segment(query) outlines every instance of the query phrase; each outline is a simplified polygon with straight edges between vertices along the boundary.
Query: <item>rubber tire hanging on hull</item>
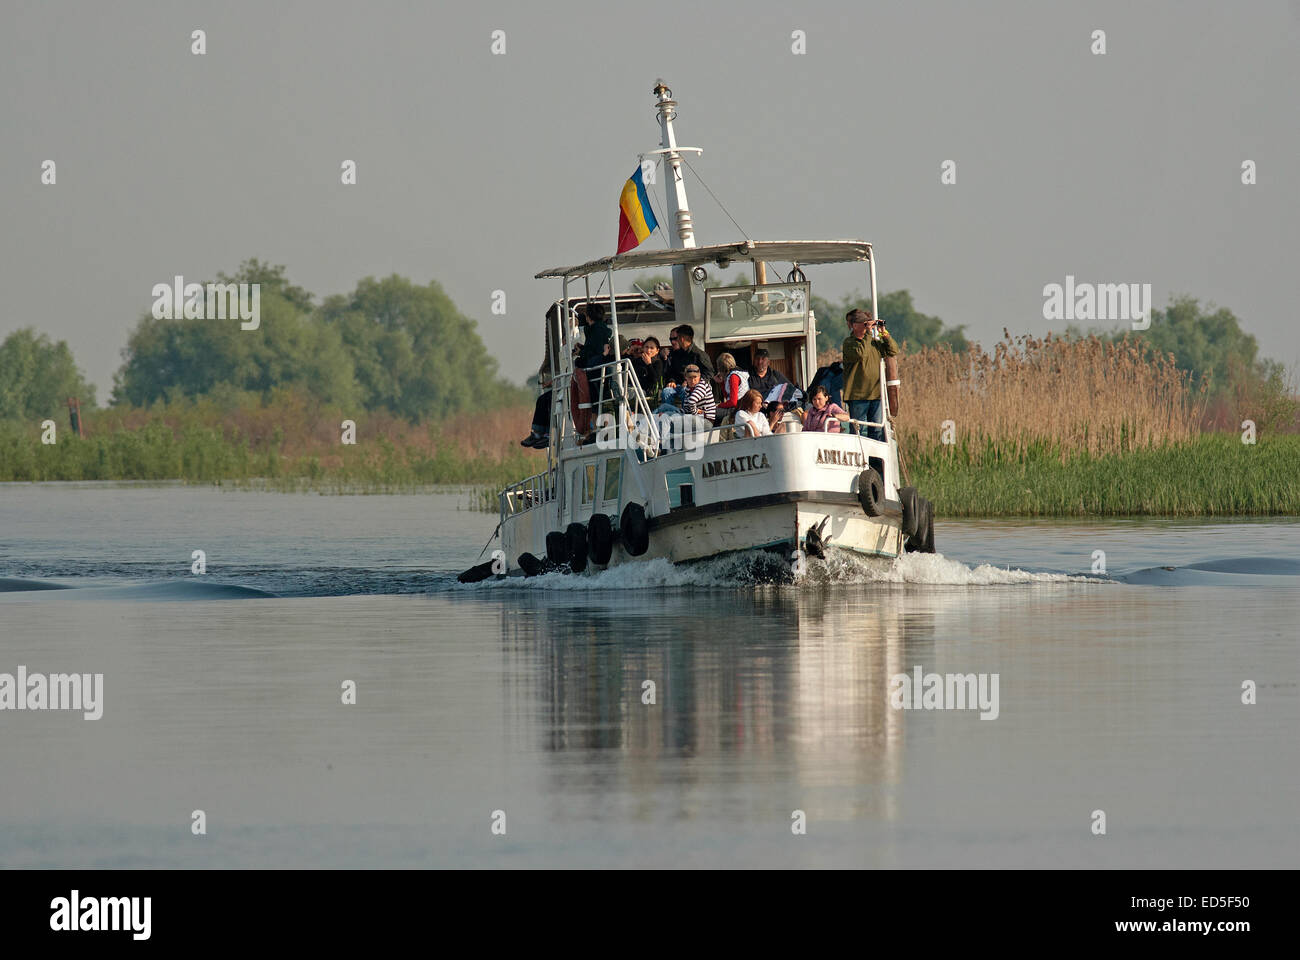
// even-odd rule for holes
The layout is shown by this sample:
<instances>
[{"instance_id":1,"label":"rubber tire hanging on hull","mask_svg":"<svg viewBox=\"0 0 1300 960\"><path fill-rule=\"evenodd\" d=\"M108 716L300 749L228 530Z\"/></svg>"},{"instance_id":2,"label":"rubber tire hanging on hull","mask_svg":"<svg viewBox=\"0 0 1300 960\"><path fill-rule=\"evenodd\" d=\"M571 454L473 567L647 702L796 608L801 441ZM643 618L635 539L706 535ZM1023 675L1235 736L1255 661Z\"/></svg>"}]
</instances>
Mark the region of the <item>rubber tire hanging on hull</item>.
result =
<instances>
[{"instance_id":1,"label":"rubber tire hanging on hull","mask_svg":"<svg viewBox=\"0 0 1300 960\"><path fill-rule=\"evenodd\" d=\"M566 529L564 536L568 553L568 560L570 568L574 573L580 573L586 568L588 559L588 545L586 528L581 522L573 522Z\"/></svg>"},{"instance_id":2,"label":"rubber tire hanging on hull","mask_svg":"<svg viewBox=\"0 0 1300 960\"><path fill-rule=\"evenodd\" d=\"M907 486L899 491L902 504L902 532L905 538L913 538L917 532L918 510L918 494L915 487Z\"/></svg>"},{"instance_id":3,"label":"rubber tire hanging on hull","mask_svg":"<svg viewBox=\"0 0 1300 960\"><path fill-rule=\"evenodd\" d=\"M927 501L926 520L926 527L920 550L925 553L935 554L934 537L934 507L932 502Z\"/></svg>"},{"instance_id":4,"label":"rubber tire hanging on hull","mask_svg":"<svg viewBox=\"0 0 1300 960\"><path fill-rule=\"evenodd\" d=\"M930 502L924 498L918 498L917 502L916 525L916 532L905 541L905 552L923 552L924 532L928 523L930 508Z\"/></svg>"},{"instance_id":5,"label":"rubber tire hanging on hull","mask_svg":"<svg viewBox=\"0 0 1300 960\"><path fill-rule=\"evenodd\" d=\"M565 534L559 531L552 531L547 534L545 539L547 560L555 564L563 564L567 562L569 556L567 542Z\"/></svg>"},{"instance_id":6,"label":"rubber tire hanging on hull","mask_svg":"<svg viewBox=\"0 0 1300 960\"><path fill-rule=\"evenodd\" d=\"M881 515L883 511L883 481L879 473L873 468L867 468L860 473L858 480L858 498L864 512L869 516L876 517Z\"/></svg>"},{"instance_id":7,"label":"rubber tire hanging on hull","mask_svg":"<svg viewBox=\"0 0 1300 960\"><path fill-rule=\"evenodd\" d=\"M649 548L649 527L644 507L640 503L630 502L625 506L620 518L619 535L624 548L630 556L642 556Z\"/></svg>"},{"instance_id":8,"label":"rubber tire hanging on hull","mask_svg":"<svg viewBox=\"0 0 1300 960\"><path fill-rule=\"evenodd\" d=\"M610 561L614 544L614 534L613 525L608 515L596 512L588 523L587 532L587 538L589 558L591 562L600 565L606 565Z\"/></svg>"}]
</instances>

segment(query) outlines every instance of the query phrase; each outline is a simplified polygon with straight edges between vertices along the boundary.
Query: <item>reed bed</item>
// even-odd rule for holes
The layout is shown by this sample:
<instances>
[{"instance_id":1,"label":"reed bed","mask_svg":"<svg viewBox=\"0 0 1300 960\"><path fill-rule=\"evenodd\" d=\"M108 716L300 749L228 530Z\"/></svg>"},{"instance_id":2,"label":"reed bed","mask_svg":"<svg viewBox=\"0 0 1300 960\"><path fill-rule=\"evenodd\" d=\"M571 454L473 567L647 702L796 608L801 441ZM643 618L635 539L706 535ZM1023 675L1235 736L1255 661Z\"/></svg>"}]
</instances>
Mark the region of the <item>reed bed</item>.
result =
<instances>
[{"instance_id":1,"label":"reed bed","mask_svg":"<svg viewBox=\"0 0 1300 960\"><path fill-rule=\"evenodd\" d=\"M285 397L268 406L241 404L229 409L208 401L184 402L148 410L112 410L87 414L83 439L60 424L55 445L41 444L38 424L0 424L0 481L87 480L182 480L192 482L264 479L292 488L301 481L313 484L377 490L443 484L500 486L543 469L544 455L517 445L531 418L531 408L504 408L456 416L437 422L414 424L385 415L361 414L314 406L294 397ZM356 421L356 445L342 443L342 422L347 418Z\"/></svg>"},{"instance_id":2,"label":"reed bed","mask_svg":"<svg viewBox=\"0 0 1300 960\"><path fill-rule=\"evenodd\" d=\"M1254 444L1242 444L1239 432L1202 433L1227 415L1208 405L1205 388L1194 389L1169 356L1150 353L1137 343L1008 336L988 353L975 346L961 353L931 347L900 358L903 391L897 425L908 479L936 504L938 516L1235 515L1300 514L1300 436L1265 429ZM60 425L57 445L42 445L36 424L0 424L0 480L158 480L259 482L273 489L366 492L417 490L433 485L469 486L471 504L494 512L499 489L545 468L545 454L518 446L531 418L531 406L502 407L415 425L385 414L360 414L313 404L299 395L284 393L268 404L247 399L183 401L153 408L87 412L84 440ZM356 420L356 445L341 444L342 420Z\"/></svg>"},{"instance_id":3,"label":"reed bed","mask_svg":"<svg viewBox=\"0 0 1300 960\"><path fill-rule=\"evenodd\" d=\"M1239 434L1216 433L1169 445L1094 456L1083 451L1062 458L1059 446L1046 445L1019 449L1015 458L994 450L984 457L958 457L933 450L908 459L910 481L935 504L937 517L1076 516L1162 516L1171 517L1300 515L1300 435L1288 434L1265 437L1254 444L1243 444Z\"/></svg>"},{"instance_id":4,"label":"reed bed","mask_svg":"<svg viewBox=\"0 0 1300 960\"><path fill-rule=\"evenodd\" d=\"M1036 459L1050 451L1063 462L1073 454L1120 454L1189 441L1199 434L1199 420L1206 401L1204 388L1193 390L1187 374L1177 368L1171 355L1154 354L1135 341L1105 342L1097 338L1065 339L1006 336L989 354L976 345L959 354L943 348L927 348L899 359L903 393L896 423L904 449L918 456L944 454L968 465Z\"/></svg>"}]
</instances>

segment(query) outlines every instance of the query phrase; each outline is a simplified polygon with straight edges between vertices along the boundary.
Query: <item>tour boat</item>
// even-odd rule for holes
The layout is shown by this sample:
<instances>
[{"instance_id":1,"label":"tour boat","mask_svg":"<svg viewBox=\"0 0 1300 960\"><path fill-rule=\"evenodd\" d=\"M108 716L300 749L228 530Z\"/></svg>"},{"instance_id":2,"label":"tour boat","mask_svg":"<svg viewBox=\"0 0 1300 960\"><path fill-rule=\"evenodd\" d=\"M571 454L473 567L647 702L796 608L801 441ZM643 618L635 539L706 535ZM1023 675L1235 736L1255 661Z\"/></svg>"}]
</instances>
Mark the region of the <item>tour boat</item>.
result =
<instances>
[{"instance_id":1,"label":"tour boat","mask_svg":"<svg viewBox=\"0 0 1300 960\"><path fill-rule=\"evenodd\" d=\"M783 558L796 578L803 559L837 549L871 557L896 558L906 550L933 552L933 511L903 477L890 406L897 403L897 387L881 372L883 414L879 423L846 422L844 432L803 431L798 417L786 412L782 431L755 438L726 425L690 431L691 423L661 412L660 397L646 397L629 358L621 354L620 338L656 337L667 349L669 329L687 323L711 359L727 351L747 370L756 349L766 348L772 365L806 394L817 367L817 327L805 267L851 262L864 263L874 317L877 293L874 248L862 240L749 240L697 247L683 179L682 154L700 150L677 145L674 128L677 104L662 80L654 88L661 135L660 148L645 155L661 158L669 249L630 251L573 266L542 270L535 278L561 281L560 297L547 310L544 336L552 400L545 469L499 492L499 547L491 560L461 574L467 581L556 570L577 573L661 558L680 564L746 551L769 551ZM595 301L601 304L614 339L609 361L584 373L574 366L581 314ZM653 291L614 293L614 272L672 269L672 285ZM743 264L753 266L753 284L712 287L710 273ZM883 442L847 429L850 425L883 430ZM790 264L784 280L775 272L776 264ZM845 324L841 318L826 318L839 331Z\"/></svg>"}]
</instances>

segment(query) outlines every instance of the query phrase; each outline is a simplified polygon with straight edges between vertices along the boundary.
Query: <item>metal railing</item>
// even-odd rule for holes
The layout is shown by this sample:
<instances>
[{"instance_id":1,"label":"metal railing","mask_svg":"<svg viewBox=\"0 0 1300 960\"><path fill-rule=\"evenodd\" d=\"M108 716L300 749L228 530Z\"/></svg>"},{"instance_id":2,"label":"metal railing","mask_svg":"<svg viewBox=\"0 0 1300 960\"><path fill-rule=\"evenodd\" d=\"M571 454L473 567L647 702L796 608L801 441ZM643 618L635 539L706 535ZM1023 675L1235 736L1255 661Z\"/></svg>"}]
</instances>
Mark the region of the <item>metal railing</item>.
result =
<instances>
[{"instance_id":1,"label":"metal railing","mask_svg":"<svg viewBox=\"0 0 1300 960\"><path fill-rule=\"evenodd\" d=\"M502 521L510 516L514 516L554 500L555 496L555 474L549 471L518 482L504 489L499 495L499 510Z\"/></svg>"},{"instance_id":2,"label":"metal railing","mask_svg":"<svg viewBox=\"0 0 1300 960\"><path fill-rule=\"evenodd\" d=\"M642 452L642 460L648 460L658 455L660 444L659 430L654 413L634 371L630 357L599 365L586 370L590 389L590 402L584 406L592 412L592 429L600 430L601 425L598 421L602 414L615 416L614 426L619 430L621 440L624 435L631 438L634 446ZM572 423L571 413L568 409L573 374L565 373L555 377L556 389L564 398L562 405L555 405L562 438L569 436ZM623 419L622 423L617 422L620 412ZM563 406L563 413L557 406Z\"/></svg>"}]
</instances>

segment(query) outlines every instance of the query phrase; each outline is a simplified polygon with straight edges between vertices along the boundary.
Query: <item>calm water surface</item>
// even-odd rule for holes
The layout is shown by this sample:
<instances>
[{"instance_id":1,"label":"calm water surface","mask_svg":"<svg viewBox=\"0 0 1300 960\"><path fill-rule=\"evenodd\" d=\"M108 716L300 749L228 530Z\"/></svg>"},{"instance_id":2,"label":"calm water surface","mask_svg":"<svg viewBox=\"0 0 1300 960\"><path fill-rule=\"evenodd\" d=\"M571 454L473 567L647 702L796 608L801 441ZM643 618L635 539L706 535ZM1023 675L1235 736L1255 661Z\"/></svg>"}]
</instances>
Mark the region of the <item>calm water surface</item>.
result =
<instances>
[{"instance_id":1,"label":"calm water surface","mask_svg":"<svg viewBox=\"0 0 1300 960\"><path fill-rule=\"evenodd\" d=\"M596 575L460 587L453 575L473 563L497 522L459 494L331 496L88 484L0 485L0 671L104 673L103 719L53 711L0 711L0 867L465 866L1300 866L1297 639L1300 621L1300 522L942 522L935 527L939 554L871 565L832 556L797 587L756 584L753 566L724 561L680 570L659 564ZM998 675L999 712L891 709L888 678L919 666L926 672ZM205 550L207 574L191 575L191 552ZM192 811L206 812L207 835L191 834ZM1106 811L1106 836L1092 835L1092 811ZM807 835L791 835L794 810L805 812ZM341 704L341 684L355 681L357 704ZM1245 680L1257 684L1257 704L1241 704ZM491 833L494 811L505 812L506 835ZM1105 551L1106 575L1092 574L1096 550Z\"/></svg>"}]
</instances>

